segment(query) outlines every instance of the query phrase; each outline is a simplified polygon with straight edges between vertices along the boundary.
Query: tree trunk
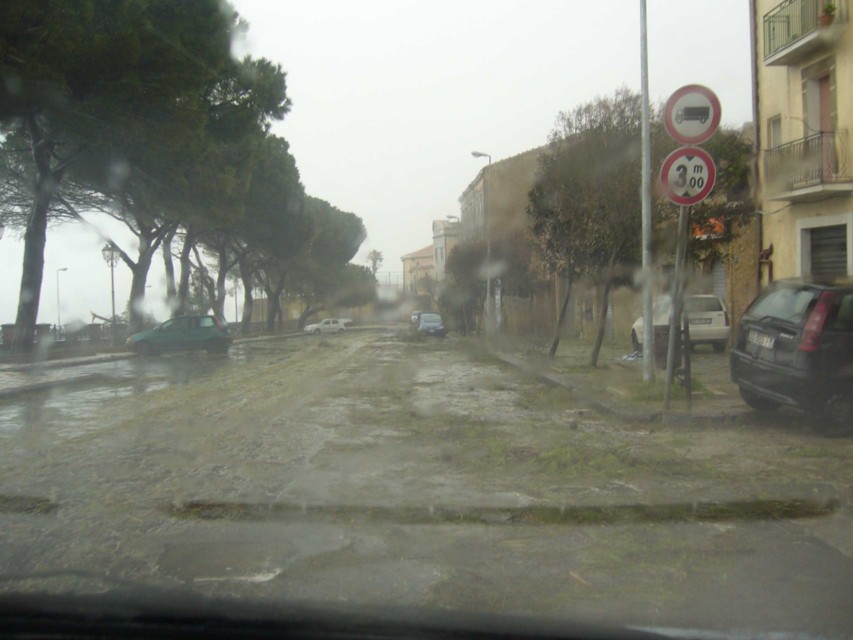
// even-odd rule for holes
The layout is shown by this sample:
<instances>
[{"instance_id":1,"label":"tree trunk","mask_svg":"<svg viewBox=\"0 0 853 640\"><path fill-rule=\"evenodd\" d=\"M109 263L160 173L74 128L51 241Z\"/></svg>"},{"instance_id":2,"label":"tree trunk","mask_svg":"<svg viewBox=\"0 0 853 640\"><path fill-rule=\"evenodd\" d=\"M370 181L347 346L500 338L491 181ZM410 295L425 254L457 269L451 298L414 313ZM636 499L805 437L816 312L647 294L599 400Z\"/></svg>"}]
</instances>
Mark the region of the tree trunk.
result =
<instances>
[{"instance_id":1,"label":"tree trunk","mask_svg":"<svg viewBox=\"0 0 853 640\"><path fill-rule=\"evenodd\" d=\"M274 287L267 284L264 287L268 300L267 310L265 322L265 327L268 332L273 332L275 329L275 324L276 318L280 310L280 297L285 286L281 282Z\"/></svg>"},{"instance_id":2,"label":"tree trunk","mask_svg":"<svg viewBox=\"0 0 853 640\"><path fill-rule=\"evenodd\" d=\"M591 366L596 367L605 332L607 315L609 303L609 296L612 283L612 274L609 272L605 281L601 298L601 305L595 339L591 356Z\"/></svg>"},{"instance_id":3,"label":"tree trunk","mask_svg":"<svg viewBox=\"0 0 853 640\"><path fill-rule=\"evenodd\" d=\"M557 324L551 346L548 354L549 358L554 358L556 354L559 344L561 338L561 334L570 300L571 296L571 291L572 281L570 277L568 280L568 285L563 299Z\"/></svg>"},{"instance_id":4,"label":"tree trunk","mask_svg":"<svg viewBox=\"0 0 853 640\"><path fill-rule=\"evenodd\" d=\"M30 137L32 155L37 172L34 199L30 212L24 237L24 252L16 320L16 329L12 347L13 352L30 352L33 348L43 278L47 223L50 204L64 173L64 167L53 171L50 165L50 149L43 137L34 117L29 117L24 120Z\"/></svg>"},{"instance_id":5,"label":"tree trunk","mask_svg":"<svg viewBox=\"0 0 853 640\"><path fill-rule=\"evenodd\" d=\"M297 326L298 330L302 331L306 325L308 320L311 316L317 314L325 308L322 305L318 307L312 307L309 303L302 312L299 317L297 321Z\"/></svg>"},{"instance_id":6,"label":"tree trunk","mask_svg":"<svg viewBox=\"0 0 853 640\"><path fill-rule=\"evenodd\" d=\"M164 238L161 249L163 257L166 280L166 302L171 314L178 304L175 280L174 266L172 256L172 241L177 231L172 231Z\"/></svg>"},{"instance_id":7,"label":"tree trunk","mask_svg":"<svg viewBox=\"0 0 853 640\"><path fill-rule=\"evenodd\" d=\"M216 316L224 319L226 291L226 281L228 269L227 256L227 251L223 245L218 250L218 268L215 293L216 293L213 303L213 311Z\"/></svg>"},{"instance_id":8,"label":"tree trunk","mask_svg":"<svg viewBox=\"0 0 853 640\"><path fill-rule=\"evenodd\" d=\"M177 303L174 307L172 313L172 317L181 316L185 311L189 294L191 269L190 260L190 256L195 243L193 230L188 228L184 240L179 260L181 268L180 278L178 286L177 297Z\"/></svg>"},{"instance_id":9,"label":"tree trunk","mask_svg":"<svg viewBox=\"0 0 853 640\"><path fill-rule=\"evenodd\" d=\"M135 265L131 267L132 275L131 290L128 305L129 328L131 334L143 330L145 317L144 301L147 277L156 247L142 247L145 241L141 239L139 255Z\"/></svg>"},{"instance_id":10,"label":"tree trunk","mask_svg":"<svg viewBox=\"0 0 853 640\"><path fill-rule=\"evenodd\" d=\"M12 347L13 352L32 352L38 314L43 276L48 212L53 189L49 185L50 177L40 175L37 180L36 193L24 238L24 253L17 311L15 336Z\"/></svg>"},{"instance_id":11,"label":"tree trunk","mask_svg":"<svg viewBox=\"0 0 853 640\"><path fill-rule=\"evenodd\" d=\"M252 290L254 285L253 280L253 274L248 267L248 260L242 257L239 260L240 271L244 292L243 310L241 320L241 333L248 334L251 332L251 322L253 310L253 299Z\"/></svg>"}]
</instances>

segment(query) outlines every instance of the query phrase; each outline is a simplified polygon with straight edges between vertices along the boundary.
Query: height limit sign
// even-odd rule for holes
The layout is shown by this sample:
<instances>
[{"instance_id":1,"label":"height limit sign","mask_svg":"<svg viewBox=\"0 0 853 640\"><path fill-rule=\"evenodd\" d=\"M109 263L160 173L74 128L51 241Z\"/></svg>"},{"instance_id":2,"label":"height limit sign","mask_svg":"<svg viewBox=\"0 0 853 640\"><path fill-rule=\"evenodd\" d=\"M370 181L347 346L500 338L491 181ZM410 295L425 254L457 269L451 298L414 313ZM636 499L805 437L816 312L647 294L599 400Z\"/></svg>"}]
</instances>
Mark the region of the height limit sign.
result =
<instances>
[{"instance_id":1,"label":"height limit sign","mask_svg":"<svg viewBox=\"0 0 853 640\"><path fill-rule=\"evenodd\" d=\"M660 178L660 184L662 192L667 198L678 205L687 206L695 205L705 199L713 188L716 177L716 169L713 160L709 154L700 148L696 147L682 147L669 154L663 163Z\"/></svg>"}]
</instances>

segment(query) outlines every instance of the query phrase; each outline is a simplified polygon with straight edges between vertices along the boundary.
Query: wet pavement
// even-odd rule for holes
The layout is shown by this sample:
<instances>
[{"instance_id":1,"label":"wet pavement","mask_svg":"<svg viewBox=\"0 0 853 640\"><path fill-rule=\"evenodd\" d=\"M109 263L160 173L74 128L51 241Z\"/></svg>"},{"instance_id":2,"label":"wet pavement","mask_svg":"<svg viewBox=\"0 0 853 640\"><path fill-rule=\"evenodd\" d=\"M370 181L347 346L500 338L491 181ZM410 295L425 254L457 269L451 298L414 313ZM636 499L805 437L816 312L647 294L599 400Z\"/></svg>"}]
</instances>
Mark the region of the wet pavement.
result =
<instances>
[{"instance_id":1,"label":"wet pavement","mask_svg":"<svg viewBox=\"0 0 853 640\"><path fill-rule=\"evenodd\" d=\"M654 424L614 420L596 410L591 395L545 384L459 339L417 340L403 335L362 334L238 345L227 357L193 354L95 364L112 383L61 389L0 401L0 585L3 591L99 593L120 587L275 601L381 604L571 617L639 625L796 631L843 638L853 627L853 611L844 606L853 593L853 543L850 539L853 441L828 441L788 423Z\"/></svg>"}]
</instances>

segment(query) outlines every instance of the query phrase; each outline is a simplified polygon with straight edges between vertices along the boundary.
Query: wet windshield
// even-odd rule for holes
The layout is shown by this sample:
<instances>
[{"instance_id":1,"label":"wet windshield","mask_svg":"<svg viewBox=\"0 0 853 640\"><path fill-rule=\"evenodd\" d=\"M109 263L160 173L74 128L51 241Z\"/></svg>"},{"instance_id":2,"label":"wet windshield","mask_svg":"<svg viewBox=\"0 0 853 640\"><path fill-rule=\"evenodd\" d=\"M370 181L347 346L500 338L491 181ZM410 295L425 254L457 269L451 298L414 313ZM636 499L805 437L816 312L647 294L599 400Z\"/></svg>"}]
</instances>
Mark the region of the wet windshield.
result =
<instances>
[{"instance_id":1,"label":"wet windshield","mask_svg":"<svg viewBox=\"0 0 853 640\"><path fill-rule=\"evenodd\" d=\"M176 605L198 598L331 609L484 613L675 633L843 638L853 634L851 278L853 274L853 178L849 134L853 129L853 32L850 1L782 0L617 0L613 2L168 0L3 0L0 17L0 604L15 596L50 606L56 596L84 596L102 602L157 593Z\"/></svg>"}]
</instances>

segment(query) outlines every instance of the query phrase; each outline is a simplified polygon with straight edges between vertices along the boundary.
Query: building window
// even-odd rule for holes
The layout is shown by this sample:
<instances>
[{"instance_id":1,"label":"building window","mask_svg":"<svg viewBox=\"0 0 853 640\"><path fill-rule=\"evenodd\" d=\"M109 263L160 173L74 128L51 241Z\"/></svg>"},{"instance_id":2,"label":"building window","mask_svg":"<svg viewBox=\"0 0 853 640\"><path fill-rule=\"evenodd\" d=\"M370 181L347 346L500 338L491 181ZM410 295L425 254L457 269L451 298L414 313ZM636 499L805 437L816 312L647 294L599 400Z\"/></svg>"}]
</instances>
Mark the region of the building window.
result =
<instances>
[{"instance_id":1,"label":"building window","mask_svg":"<svg viewBox=\"0 0 853 640\"><path fill-rule=\"evenodd\" d=\"M782 143L782 120L780 114L768 120L768 131L767 135L768 143L767 147L772 148L779 147Z\"/></svg>"},{"instance_id":2,"label":"building window","mask_svg":"<svg viewBox=\"0 0 853 640\"><path fill-rule=\"evenodd\" d=\"M841 277L853 274L853 213L809 218L797 221L797 235L799 264L799 275L819 277Z\"/></svg>"}]
</instances>

